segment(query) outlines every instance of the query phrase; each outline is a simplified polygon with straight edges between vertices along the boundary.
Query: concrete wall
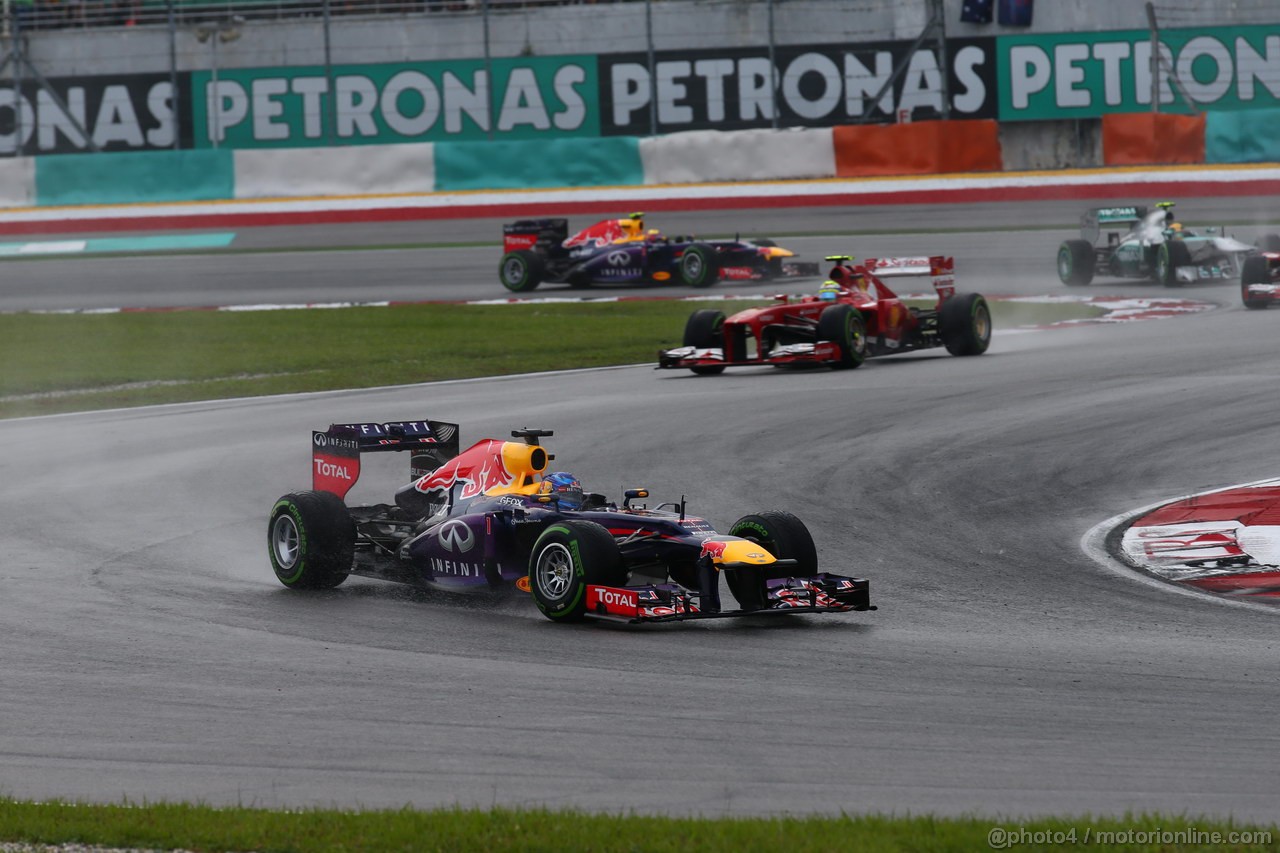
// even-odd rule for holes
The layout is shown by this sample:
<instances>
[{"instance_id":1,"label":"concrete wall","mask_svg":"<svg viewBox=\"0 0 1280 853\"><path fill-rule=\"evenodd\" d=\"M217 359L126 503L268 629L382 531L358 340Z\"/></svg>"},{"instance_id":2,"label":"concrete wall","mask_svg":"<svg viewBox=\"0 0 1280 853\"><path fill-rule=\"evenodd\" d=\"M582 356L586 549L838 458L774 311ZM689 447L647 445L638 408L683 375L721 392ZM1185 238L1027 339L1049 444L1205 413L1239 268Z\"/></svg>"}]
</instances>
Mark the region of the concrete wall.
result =
<instances>
[{"instance_id":1,"label":"concrete wall","mask_svg":"<svg viewBox=\"0 0 1280 853\"><path fill-rule=\"evenodd\" d=\"M1101 121L1097 119L1026 122L1008 122L1000 125L999 136L1005 171L1009 171L1097 167L1104 163L1101 132Z\"/></svg>"},{"instance_id":2,"label":"concrete wall","mask_svg":"<svg viewBox=\"0 0 1280 853\"><path fill-rule=\"evenodd\" d=\"M505 10L491 13L488 37L491 56L552 55L646 51L646 3L628 2ZM336 65L483 57L486 31L479 13L440 13L334 18L329 59ZM775 0L773 29L776 44L793 44L915 39L927 21L927 0ZM166 71L170 68L170 35L165 25L74 31L37 31L30 35L29 56L45 77ZM656 0L651 4L653 40L657 50L769 43L768 4L759 0ZM947 34L958 37L1018 32L1059 32L1146 28L1145 4L1139 0L1039 0L1030 29L960 23L961 0L945 0ZM237 40L216 45L219 68L321 65L325 60L323 29L318 17L280 21L253 20L240 27ZM1275 22L1280 19L1280 5L1274 0L1203 0L1198 4L1156 1L1162 27L1184 27ZM198 41L193 26L178 29L174 43L177 70L199 70L213 67L214 43Z\"/></svg>"}]
</instances>

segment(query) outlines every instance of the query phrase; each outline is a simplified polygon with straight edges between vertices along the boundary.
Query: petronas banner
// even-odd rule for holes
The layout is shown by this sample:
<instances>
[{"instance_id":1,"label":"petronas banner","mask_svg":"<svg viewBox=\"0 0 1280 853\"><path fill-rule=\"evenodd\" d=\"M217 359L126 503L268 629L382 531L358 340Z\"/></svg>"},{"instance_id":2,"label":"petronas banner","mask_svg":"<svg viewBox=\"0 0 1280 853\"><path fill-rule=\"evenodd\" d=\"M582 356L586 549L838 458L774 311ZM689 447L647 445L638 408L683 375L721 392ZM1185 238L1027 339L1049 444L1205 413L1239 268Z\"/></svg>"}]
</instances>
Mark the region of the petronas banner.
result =
<instances>
[{"instance_id":1,"label":"petronas banner","mask_svg":"<svg viewBox=\"0 0 1280 853\"><path fill-rule=\"evenodd\" d=\"M194 136L198 147L218 145L236 148L293 147L459 140L514 139L599 136L595 56L566 56L406 63L320 67L225 69L217 73L193 72Z\"/></svg>"},{"instance_id":2,"label":"petronas banner","mask_svg":"<svg viewBox=\"0 0 1280 853\"><path fill-rule=\"evenodd\" d=\"M1160 53L1164 59L1153 78L1151 36L1146 30L999 37L998 44L1000 73L999 118L1004 121L1085 118L1111 113L1151 112L1154 89L1160 112L1190 112L1169 74L1170 68L1201 112L1280 107L1280 24L1268 26L1228 27L1169 30L1160 31Z\"/></svg>"}]
</instances>

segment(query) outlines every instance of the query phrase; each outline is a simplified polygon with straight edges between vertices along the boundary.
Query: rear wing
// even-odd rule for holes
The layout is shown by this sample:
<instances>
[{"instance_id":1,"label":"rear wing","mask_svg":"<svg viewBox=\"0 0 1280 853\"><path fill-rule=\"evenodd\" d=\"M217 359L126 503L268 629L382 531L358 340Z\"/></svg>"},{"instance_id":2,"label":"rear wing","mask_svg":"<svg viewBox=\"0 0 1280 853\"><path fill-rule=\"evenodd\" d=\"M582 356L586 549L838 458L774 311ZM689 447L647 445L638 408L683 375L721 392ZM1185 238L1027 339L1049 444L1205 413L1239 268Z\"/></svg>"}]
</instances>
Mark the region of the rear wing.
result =
<instances>
[{"instance_id":1,"label":"rear wing","mask_svg":"<svg viewBox=\"0 0 1280 853\"><path fill-rule=\"evenodd\" d=\"M401 422L332 424L326 431L313 431L312 446L313 489L345 497L359 478L361 455L365 453L403 451L410 451L410 477L415 479L431 472L459 454L459 425L435 421L419 420Z\"/></svg>"},{"instance_id":2,"label":"rear wing","mask_svg":"<svg viewBox=\"0 0 1280 853\"><path fill-rule=\"evenodd\" d=\"M877 278L905 277L929 277L941 301L951 297L955 292L954 257L937 255L924 257L870 258L865 260L863 266Z\"/></svg>"},{"instance_id":3,"label":"rear wing","mask_svg":"<svg viewBox=\"0 0 1280 853\"><path fill-rule=\"evenodd\" d=\"M504 252L527 250L547 252L563 243L568 238L568 220L561 218L549 218L533 220L522 220L503 225Z\"/></svg>"},{"instance_id":4,"label":"rear wing","mask_svg":"<svg viewBox=\"0 0 1280 853\"><path fill-rule=\"evenodd\" d=\"M1118 207L1097 208L1086 211L1081 218L1081 238L1091 243L1095 243L1104 228L1129 231L1137 227L1147 217L1148 209L1144 206L1116 206Z\"/></svg>"}]
</instances>

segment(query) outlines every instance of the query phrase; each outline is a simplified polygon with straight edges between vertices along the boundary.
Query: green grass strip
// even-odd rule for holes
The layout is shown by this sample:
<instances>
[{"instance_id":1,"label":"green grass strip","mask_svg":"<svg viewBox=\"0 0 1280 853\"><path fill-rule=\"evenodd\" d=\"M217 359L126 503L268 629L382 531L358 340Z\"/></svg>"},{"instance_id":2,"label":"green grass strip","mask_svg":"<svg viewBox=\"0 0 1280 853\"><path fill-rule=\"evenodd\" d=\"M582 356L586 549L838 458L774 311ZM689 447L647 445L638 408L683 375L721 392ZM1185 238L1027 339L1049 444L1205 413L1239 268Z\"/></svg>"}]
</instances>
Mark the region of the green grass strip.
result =
<instances>
[{"instance_id":1,"label":"green grass strip","mask_svg":"<svg viewBox=\"0 0 1280 853\"><path fill-rule=\"evenodd\" d=\"M390 853L397 851L572 851L661 853L668 851L827 853L834 851L891 851L1060 850L1069 845L1095 850L1152 851L1208 850L1261 851L1280 849L1277 826L1147 815L1118 818L1055 818L1024 821L960 818L860 816L706 819L538 810L412 810L350 811L319 809L281 811L174 804L106 805L24 802L0 799L0 841L48 844L78 843L130 848L307 853L311 851Z\"/></svg>"},{"instance_id":2,"label":"green grass strip","mask_svg":"<svg viewBox=\"0 0 1280 853\"><path fill-rule=\"evenodd\" d=\"M587 367L655 362L659 349L681 345L685 321L693 310L711 305L727 313L756 303L652 301L493 305L440 304L328 309L219 312L195 311L101 314L0 314L0 418L213 399L380 386ZM995 329L1096 314L1098 310L1083 306L992 302Z\"/></svg>"}]
</instances>

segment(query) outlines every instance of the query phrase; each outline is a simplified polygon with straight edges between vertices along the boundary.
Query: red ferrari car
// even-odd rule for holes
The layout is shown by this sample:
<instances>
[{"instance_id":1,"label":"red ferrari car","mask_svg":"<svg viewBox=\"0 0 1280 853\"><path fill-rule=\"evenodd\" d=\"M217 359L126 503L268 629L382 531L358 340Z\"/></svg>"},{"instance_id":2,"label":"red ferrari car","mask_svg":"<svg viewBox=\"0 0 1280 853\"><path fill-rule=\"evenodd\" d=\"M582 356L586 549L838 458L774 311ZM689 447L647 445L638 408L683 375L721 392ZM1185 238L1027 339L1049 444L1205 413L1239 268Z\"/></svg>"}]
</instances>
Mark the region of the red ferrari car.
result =
<instances>
[{"instance_id":1,"label":"red ferrari car","mask_svg":"<svg viewBox=\"0 0 1280 853\"><path fill-rule=\"evenodd\" d=\"M991 313L984 297L975 293L958 294L955 290L953 257L869 259L858 265L850 256L829 256L834 265L818 294L796 298L780 294L773 305L747 309L726 319L723 313L710 308L693 312L685 327L683 346L660 352L658 368L687 368L697 374L719 374L728 366L763 365L785 366L824 365L839 369L859 367L866 358L943 346L953 355L978 355L987 351L992 333ZM937 304L928 310L907 306L882 280L888 276L929 276L937 294Z\"/></svg>"},{"instance_id":2,"label":"red ferrari car","mask_svg":"<svg viewBox=\"0 0 1280 853\"><path fill-rule=\"evenodd\" d=\"M1241 275L1241 287L1243 304L1250 309L1263 309L1280 300L1280 252L1264 248L1264 253L1247 258L1243 264Z\"/></svg>"}]
</instances>

